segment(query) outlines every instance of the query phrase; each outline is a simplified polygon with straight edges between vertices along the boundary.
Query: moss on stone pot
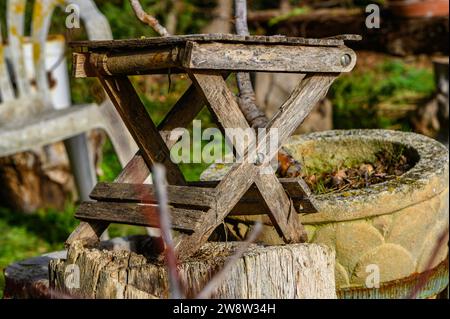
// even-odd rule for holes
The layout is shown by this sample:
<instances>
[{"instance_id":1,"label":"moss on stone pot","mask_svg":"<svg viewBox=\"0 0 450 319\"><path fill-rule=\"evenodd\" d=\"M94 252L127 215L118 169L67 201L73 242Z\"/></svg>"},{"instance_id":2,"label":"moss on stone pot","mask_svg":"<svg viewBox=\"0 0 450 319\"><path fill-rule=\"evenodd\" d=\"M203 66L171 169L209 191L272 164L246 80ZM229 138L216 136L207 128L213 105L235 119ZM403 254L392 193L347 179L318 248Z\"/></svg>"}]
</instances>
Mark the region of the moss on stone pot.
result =
<instances>
[{"instance_id":1,"label":"moss on stone pot","mask_svg":"<svg viewBox=\"0 0 450 319\"><path fill-rule=\"evenodd\" d=\"M403 149L402 153L407 156L412 167L402 175L388 181L363 188L315 196L318 212L314 214L299 214L299 219L306 227L310 242L325 244L336 250L336 283L338 288L365 287L368 265L378 265L382 283L405 278L413 274L425 272L440 235L448 228L448 150L439 142L418 134L384 130L336 130L291 137L284 147L291 155L305 167L322 167L326 170L338 166L370 162L379 150L394 150ZM245 238L254 220L262 220L266 228L260 239L267 244L283 244L267 216L237 216L229 219L227 225L231 234L241 239ZM213 164L202 176L204 180L220 179L229 168L217 169ZM445 242L438 248L438 253L430 268L434 268L447 257L448 248Z\"/></svg>"}]
</instances>

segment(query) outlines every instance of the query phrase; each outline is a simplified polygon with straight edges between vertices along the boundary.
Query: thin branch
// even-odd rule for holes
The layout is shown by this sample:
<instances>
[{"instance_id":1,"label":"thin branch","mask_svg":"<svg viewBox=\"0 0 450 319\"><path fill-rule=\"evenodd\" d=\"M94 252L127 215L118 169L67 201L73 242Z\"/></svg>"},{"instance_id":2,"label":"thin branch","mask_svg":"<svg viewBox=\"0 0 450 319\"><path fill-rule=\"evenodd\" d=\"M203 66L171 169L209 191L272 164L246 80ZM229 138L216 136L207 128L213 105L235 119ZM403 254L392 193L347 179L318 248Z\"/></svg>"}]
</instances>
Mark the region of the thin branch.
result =
<instances>
[{"instance_id":1,"label":"thin branch","mask_svg":"<svg viewBox=\"0 0 450 319\"><path fill-rule=\"evenodd\" d=\"M149 25L151 27L160 35L164 37L170 36L170 35L166 28L162 26L156 18L150 15L144 11L141 4L139 0L129 0L135 14L138 19L145 24Z\"/></svg>"},{"instance_id":2,"label":"thin branch","mask_svg":"<svg viewBox=\"0 0 450 319\"><path fill-rule=\"evenodd\" d=\"M183 295L177 267L178 262L175 254L174 245L171 233L171 224L172 226L168 205L167 187L166 174L166 170L164 166L160 164L155 164L152 169L155 188L155 193L158 203L159 218L161 235L165 244L165 257L168 270L171 295L171 298L175 299L179 299L183 298Z\"/></svg>"},{"instance_id":3,"label":"thin branch","mask_svg":"<svg viewBox=\"0 0 450 319\"><path fill-rule=\"evenodd\" d=\"M255 92L254 91L249 73L237 73L237 84L240 92L239 99L239 105L243 113L252 128L257 128L266 127L268 120L264 113L260 110L256 104ZM237 34L242 35L249 35L247 20L247 4L246 0L235 0L235 10L236 14L235 25Z\"/></svg>"},{"instance_id":4,"label":"thin branch","mask_svg":"<svg viewBox=\"0 0 450 319\"><path fill-rule=\"evenodd\" d=\"M254 226L252 231L248 237L246 241L243 242L234 253L228 260L224 266L206 285L203 289L196 297L196 299L208 299L220 285L227 274L236 263L243 255L247 251L249 247L258 237L262 230L262 224L258 221Z\"/></svg>"}]
</instances>

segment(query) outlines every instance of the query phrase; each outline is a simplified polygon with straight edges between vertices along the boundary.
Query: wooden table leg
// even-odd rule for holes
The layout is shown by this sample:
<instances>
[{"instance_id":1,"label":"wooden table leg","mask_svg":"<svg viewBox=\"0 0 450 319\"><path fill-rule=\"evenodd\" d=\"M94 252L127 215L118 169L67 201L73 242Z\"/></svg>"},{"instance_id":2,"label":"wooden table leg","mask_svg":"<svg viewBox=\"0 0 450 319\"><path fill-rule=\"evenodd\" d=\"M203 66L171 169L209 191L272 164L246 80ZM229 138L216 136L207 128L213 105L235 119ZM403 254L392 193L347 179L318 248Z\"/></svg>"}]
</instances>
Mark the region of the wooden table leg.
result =
<instances>
[{"instance_id":1,"label":"wooden table leg","mask_svg":"<svg viewBox=\"0 0 450 319\"><path fill-rule=\"evenodd\" d=\"M259 141L258 146L254 147L253 151L245 154L241 163L236 163L216 187L217 197L217 207L208 211L203 217L193 234L177 244L177 254L183 258L192 254L205 242L214 230L224 219L239 200L258 177L261 168L253 164L253 159L267 144L272 129L278 129L280 146L302 122L319 100L325 96L329 87L337 76L333 75L309 75L298 85L289 98L280 108L279 112L272 118L267 127L267 134ZM219 88L209 83L210 87L205 89L201 86L201 82L208 78L208 74L194 77L202 89L208 102L212 105L221 100L214 91L223 92L228 90L221 82L216 82ZM272 214L275 219L281 219L280 227L286 224L291 212L290 208L280 217L279 213ZM277 150L271 150L267 153L265 165L276 155ZM278 197L280 207L286 209L286 198ZM265 197L266 203L270 197L265 187L259 190ZM224 99L230 106L235 104L235 100ZM291 233L286 229L282 232L288 239ZM219 116L224 122L229 114L225 116ZM295 236L293 238L301 238L302 234ZM271 204L271 209L275 209L275 205ZM217 77L210 80L217 81ZM224 97L230 94L223 94Z\"/></svg>"},{"instance_id":2,"label":"wooden table leg","mask_svg":"<svg viewBox=\"0 0 450 319\"><path fill-rule=\"evenodd\" d=\"M169 131L175 128L188 126L201 110L205 104L203 96L198 91L193 84L188 89L177 102L158 127L159 132ZM115 180L118 183L144 183L150 173L150 170L141 154L141 151L139 151L126 166ZM98 242L99 238L109 225L107 222L81 222L66 241L66 245L70 245L73 241L80 240L88 244ZM168 148L170 149L176 141L166 139L165 141Z\"/></svg>"}]
</instances>

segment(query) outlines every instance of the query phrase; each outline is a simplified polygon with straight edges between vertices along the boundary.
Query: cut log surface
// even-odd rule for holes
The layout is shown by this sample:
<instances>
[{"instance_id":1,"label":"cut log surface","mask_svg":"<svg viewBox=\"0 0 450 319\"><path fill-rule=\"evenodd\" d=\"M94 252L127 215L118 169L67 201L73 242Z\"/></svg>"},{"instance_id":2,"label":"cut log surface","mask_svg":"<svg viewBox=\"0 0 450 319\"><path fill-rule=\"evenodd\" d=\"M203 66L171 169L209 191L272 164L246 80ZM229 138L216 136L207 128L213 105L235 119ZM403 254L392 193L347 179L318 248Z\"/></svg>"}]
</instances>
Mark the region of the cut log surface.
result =
<instances>
[{"instance_id":1,"label":"cut log surface","mask_svg":"<svg viewBox=\"0 0 450 319\"><path fill-rule=\"evenodd\" d=\"M334 251L324 246L313 244L300 244L267 247L252 244L248 251L234 264L225 278L215 291L211 298L234 298L239 299L260 298L336 298L334 274ZM69 294L87 298L168 298L168 278L165 266L136 253L124 249L115 251L83 247L80 242L75 242L69 247L67 259L51 260L50 265L50 285L56 296ZM220 270L239 243L223 243L211 242L206 244L193 256L179 265L179 274L185 288L187 298L194 298L216 272ZM70 289L65 285L68 265L75 265L80 270L79 287ZM136 243L130 246L143 248L142 244Z\"/></svg>"}]
</instances>

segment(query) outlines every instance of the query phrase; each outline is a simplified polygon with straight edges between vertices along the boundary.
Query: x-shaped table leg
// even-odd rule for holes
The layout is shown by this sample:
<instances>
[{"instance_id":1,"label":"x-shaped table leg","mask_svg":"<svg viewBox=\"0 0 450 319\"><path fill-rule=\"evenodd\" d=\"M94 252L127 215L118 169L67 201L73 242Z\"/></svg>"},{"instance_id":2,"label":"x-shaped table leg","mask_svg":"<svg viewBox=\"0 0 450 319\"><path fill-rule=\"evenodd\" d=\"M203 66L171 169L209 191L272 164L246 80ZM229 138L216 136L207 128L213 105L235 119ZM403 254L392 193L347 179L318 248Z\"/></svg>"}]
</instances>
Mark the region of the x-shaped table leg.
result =
<instances>
[{"instance_id":1,"label":"x-shaped table leg","mask_svg":"<svg viewBox=\"0 0 450 319\"><path fill-rule=\"evenodd\" d=\"M199 93L194 85L191 85L168 113L159 125L157 129L161 134L169 150L175 141L167 139L167 132L180 127L187 127L201 110L205 104L203 96ZM122 183L143 183L151 172L144 158L143 158L141 149L126 166L115 180L115 182ZM102 233L110 226L108 222L83 222L74 230L65 243L69 245L76 240L80 240L88 244L97 242ZM121 78L120 83L124 83L129 93L133 94L135 98L128 98L126 101L135 103L127 106L123 106L123 100L117 101L120 97L117 86L109 84L105 89L109 86L115 91L107 90L109 97L121 108L137 107L143 110L143 106L141 101L137 99L137 95L134 89L131 89L131 84L128 79ZM146 121L151 120L145 113ZM106 82L103 78L102 84L106 86ZM112 78L107 81L111 82Z\"/></svg>"},{"instance_id":2,"label":"x-shaped table leg","mask_svg":"<svg viewBox=\"0 0 450 319\"><path fill-rule=\"evenodd\" d=\"M278 148L266 150L272 132L276 130L278 134L279 147L296 129L311 111L318 101L326 95L329 87L338 75L334 74L322 74L320 75L308 75L298 85L287 100L266 127L266 134L259 138L258 145L248 148L252 151L244 153L241 163L235 163L216 188L216 206L206 212L197 225L193 234L187 238L181 238L177 245L177 253L182 258L191 255L207 240L216 227L222 223L225 218L254 182L256 184L271 212L271 217L284 239L288 242L298 242L306 237L304 230L299 224L296 213L291 202L281 186L273 171L265 175L260 174L262 169L268 167L270 160L278 153ZM210 74L190 73L191 78L204 95L210 106L225 128L248 128L248 124L230 92L222 78L217 74ZM264 154L264 163L260 166L254 165L254 160L259 153Z\"/></svg>"}]
</instances>

